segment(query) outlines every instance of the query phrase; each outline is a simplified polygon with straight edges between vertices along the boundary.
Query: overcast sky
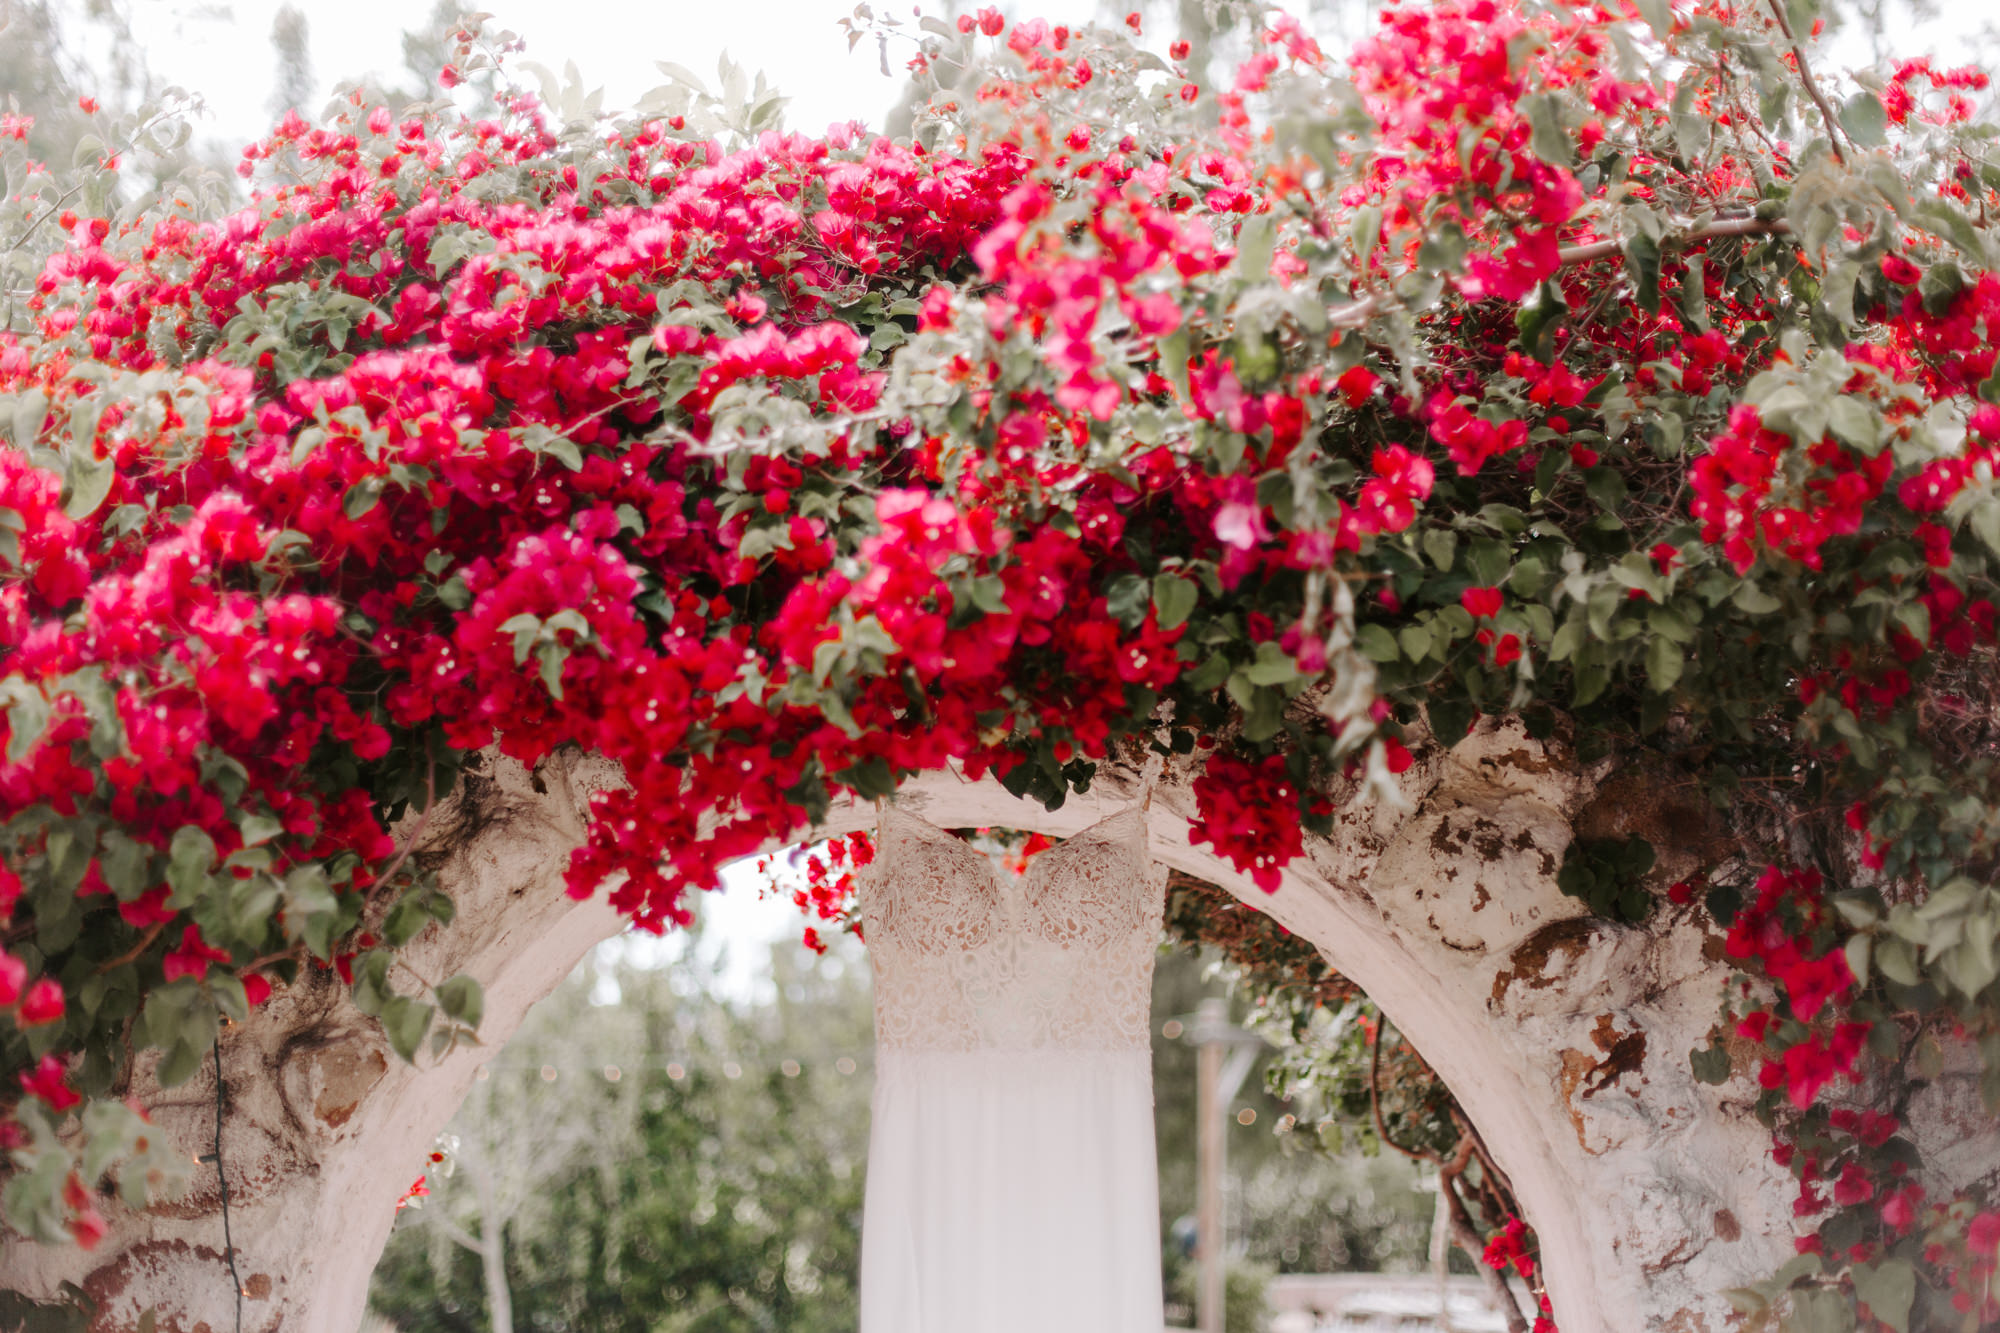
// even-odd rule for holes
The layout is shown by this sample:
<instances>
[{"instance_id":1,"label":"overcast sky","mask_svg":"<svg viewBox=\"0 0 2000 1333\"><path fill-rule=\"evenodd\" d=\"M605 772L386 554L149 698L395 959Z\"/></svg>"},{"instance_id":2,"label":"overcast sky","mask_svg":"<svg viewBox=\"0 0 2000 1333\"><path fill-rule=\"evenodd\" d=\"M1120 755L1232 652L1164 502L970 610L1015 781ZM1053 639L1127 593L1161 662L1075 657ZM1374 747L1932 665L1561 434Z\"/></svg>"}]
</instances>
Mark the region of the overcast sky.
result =
<instances>
[{"instance_id":1,"label":"overcast sky","mask_svg":"<svg viewBox=\"0 0 2000 1333\"><path fill-rule=\"evenodd\" d=\"M794 128L817 132L833 121L858 117L877 124L901 84L881 76L872 43L849 52L837 21L851 9L837 0L646 0L491 0L492 26L518 32L527 42L525 57L558 69L573 60L586 79L605 88L608 105L622 105L663 81L653 62L670 59L706 77L724 50L751 72L761 71L792 100L786 121ZM267 128L276 63L268 37L282 0L131 0L134 24L149 61L159 75L207 98L211 131L219 139L244 143ZM322 98L339 82L373 72L393 77L401 74L401 32L427 18L431 0L298 0L309 21L313 68ZM1930 24L1897 24L1899 52L1966 59L1965 34L1992 17L1985 2L1945 3L1945 14ZM1065 22L1082 22L1100 11L1096 0L1016 0L997 7ZM1841 42L1830 55L1833 63L1868 60L1871 53L1859 42ZM911 0L881 0L880 11L913 14ZM1138 3L1164 20L1167 5ZM943 12L941 0L929 0L925 12Z\"/></svg>"},{"instance_id":2,"label":"overcast sky","mask_svg":"<svg viewBox=\"0 0 2000 1333\"><path fill-rule=\"evenodd\" d=\"M670 59L707 78L724 51L753 74L760 71L792 100L786 121L793 127L817 132L833 121L858 117L877 124L901 84L880 75L878 52L868 43L849 54L838 20L852 9L836 0L648 0L491 0L489 28L513 30L527 41L525 57L559 70L572 59L588 81L605 87L608 105L622 105L664 81L653 62ZM276 65L268 37L281 0L133 0L134 24L150 64L161 76L207 98L218 137L247 141L266 128ZM431 0L299 0L310 26L313 67L323 96L338 82L373 72L394 77L401 73L401 32L426 20ZM1046 18L1074 22L1095 12L1092 0L1040 0L1029 7ZM910 14L908 0L895 11ZM926 12L942 11L933 0Z\"/></svg>"}]
</instances>

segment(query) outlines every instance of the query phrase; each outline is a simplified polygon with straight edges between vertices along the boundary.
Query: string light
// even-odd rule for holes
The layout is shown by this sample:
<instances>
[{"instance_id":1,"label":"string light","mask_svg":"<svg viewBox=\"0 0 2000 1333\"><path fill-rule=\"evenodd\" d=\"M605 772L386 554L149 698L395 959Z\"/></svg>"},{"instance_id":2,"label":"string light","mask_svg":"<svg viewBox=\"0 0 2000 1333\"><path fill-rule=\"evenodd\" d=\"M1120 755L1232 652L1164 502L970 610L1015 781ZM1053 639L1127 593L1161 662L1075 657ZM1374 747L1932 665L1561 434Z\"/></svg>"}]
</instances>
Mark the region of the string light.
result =
<instances>
[{"instance_id":1,"label":"string light","mask_svg":"<svg viewBox=\"0 0 2000 1333\"><path fill-rule=\"evenodd\" d=\"M1258 1116L1257 1110L1250 1107L1245 1107L1238 1112L1236 1118L1239 1124L1246 1126L1254 1124Z\"/></svg>"},{"instance_id":2,"label":"string light","mask_svg":"<svg viewBox=\"0 0 2000 1333\"><path fill-rule=\"evenodd\" d=\"M718 1052L682 1053L669 1056L629 1056L620 1058L616 1064L594 1065L558 1059L505 1059L505 1053L475 1070L475 1078L485 1082L495 1072L527 1071L547 1081L557 1081L565 1072L602 1074L608 1081L618 1081L625 1072L649 1069L662 1070L678 1082L699 1068L708 1068L731 1080L740 1079L762 1070L771 1070L793 1079L829 1063L842 1074L853 1074L872 1063L872 1051L844 1051L822 1050L810 1057L786 1056L774 1059L766 1056L726 1054Z\"/></svg>"}]
</instances>

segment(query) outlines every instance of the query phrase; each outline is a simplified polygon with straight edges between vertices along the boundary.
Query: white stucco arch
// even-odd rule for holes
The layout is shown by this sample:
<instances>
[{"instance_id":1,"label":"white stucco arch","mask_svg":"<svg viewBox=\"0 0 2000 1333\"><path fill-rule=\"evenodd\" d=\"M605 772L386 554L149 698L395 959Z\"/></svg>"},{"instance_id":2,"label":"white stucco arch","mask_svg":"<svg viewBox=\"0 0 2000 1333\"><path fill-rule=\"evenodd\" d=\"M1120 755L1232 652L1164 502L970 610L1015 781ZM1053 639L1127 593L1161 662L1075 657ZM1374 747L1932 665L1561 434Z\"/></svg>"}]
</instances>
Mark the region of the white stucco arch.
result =
<instances>
[{"instance_id":1,"label":"white stucco arch","mask_svg":"<svg viewBox=\"0 0 2000 1333\"><path fill-rule=\"evenodd\" d=\"M1510 727L1486 728L1448 753L1431 751L1404 778L1408 809L1348 810L1333 839L1313 839L1270 897L1186 837L1193 793L1167 779L1150 807L1157 858L1229 889L1315 944L1384 1008L1457 1092L1513 1185L1540 1237L1552 1295L1565 1333L1722 1330L1728 1321L1722 1289L1766 1274L1791 1254L1790 1180L1768 1161L1769 1135L1747 1112L1748 1079L1711 1089L1692 1080L1685 1052L1705 1041L1726 969L1699 928L1626 930L1590 922L1552 883L1574 816L1598 792L1592 778ZM561 871L582 831L582 799L614 775L599 761L551 762L538 775L490 758L456 819L434 820L428 834L460 915L411 945L410 962L428 977L469 970L486 985L485 1047L405 1067L330 978L292 988L224 1040L232 1209L250 1333L353 1333L397 1200L484 1061L593 946L624 927L601 898L578 903L562 894ZM112 1212L113 1233L94 1255L8 1243L0 1251L0 1285L44 1297L73 1280L104 1305L96 1329L127 1333L150 1305L161 1333L221 1333L234 1323L212 1172L200 1169L189 1197L141 1216ZM999 825L1067 836L1133 798L1132 775L1111 771L1056 813L1012 797L996 782L940 773L911 781L899 797L941 826ZM165 1093L140 1091L165 1133L202 1153L213 1130L213 1073ZM845 804L830 814L825 835L871 826L874 810Z\"/></svg>"}]
</instances>

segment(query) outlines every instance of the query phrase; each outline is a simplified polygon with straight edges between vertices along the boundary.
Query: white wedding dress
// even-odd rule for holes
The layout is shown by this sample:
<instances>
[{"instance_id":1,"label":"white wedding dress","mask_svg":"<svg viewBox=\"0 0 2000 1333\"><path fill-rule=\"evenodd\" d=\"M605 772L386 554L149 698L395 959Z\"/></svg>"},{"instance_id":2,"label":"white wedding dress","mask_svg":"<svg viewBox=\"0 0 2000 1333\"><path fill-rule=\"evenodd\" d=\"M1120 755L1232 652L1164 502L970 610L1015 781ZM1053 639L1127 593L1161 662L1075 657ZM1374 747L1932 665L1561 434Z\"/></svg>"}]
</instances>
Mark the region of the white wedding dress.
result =
<instances>
[{"instance_id":1,"label":"white wedding dress","mask_svg":"<svg viewBox=\"0 0 2000 1333\"><path fill-rule=\"evenodd\" d=\"M1163 913L1163 886L1150 861L1146 816L1135 806L1036 856L1024 877L1006 873L965 843L891 805L882 817L878 855L860 885L860 903L875 980L877 1055L860 1276L860 1333L1159 1333L1164 1324L1149 1045L1150 982Z\"/></svg>"}]
</instances>

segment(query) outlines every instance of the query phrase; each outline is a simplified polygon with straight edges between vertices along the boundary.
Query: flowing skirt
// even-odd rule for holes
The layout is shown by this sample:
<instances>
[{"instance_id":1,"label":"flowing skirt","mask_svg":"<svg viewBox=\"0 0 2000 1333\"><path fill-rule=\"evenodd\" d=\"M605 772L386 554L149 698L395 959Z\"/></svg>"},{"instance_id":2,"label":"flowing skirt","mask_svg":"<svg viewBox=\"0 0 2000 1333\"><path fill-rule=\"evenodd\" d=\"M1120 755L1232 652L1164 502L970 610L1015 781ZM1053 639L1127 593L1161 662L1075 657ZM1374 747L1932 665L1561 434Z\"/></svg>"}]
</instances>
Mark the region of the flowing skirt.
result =
<instances>
[{"instance_id":1,"label":"flowing skirt","mask_svg":"<svg viewBox=\"0 0 2000 1333\"><path fill-rule=\"evenodd\" d=\"M878 1050L861 1255L860 1333L1159 1333L1163 1326L1161 1254L1149 1052L1035 1051L917 1052Z\"/></svg>"}]
</instances>

